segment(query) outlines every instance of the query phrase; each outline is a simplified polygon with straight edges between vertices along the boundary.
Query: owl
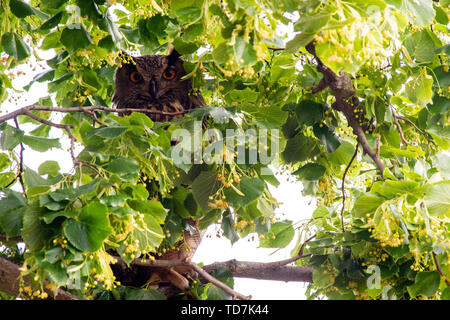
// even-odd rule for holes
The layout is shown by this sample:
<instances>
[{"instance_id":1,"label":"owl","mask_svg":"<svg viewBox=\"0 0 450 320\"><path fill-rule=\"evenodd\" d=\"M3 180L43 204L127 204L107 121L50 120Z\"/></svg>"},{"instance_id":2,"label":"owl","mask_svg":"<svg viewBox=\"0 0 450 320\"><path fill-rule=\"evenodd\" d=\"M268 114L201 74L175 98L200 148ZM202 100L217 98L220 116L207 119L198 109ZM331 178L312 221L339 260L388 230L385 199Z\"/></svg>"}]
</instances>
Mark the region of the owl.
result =
<instances>
[{"instance_id":1,"label":"owl","mask_svg":"<svg viewBox=\"0 0 450 320\"><path fill-rule=\"evenodd\" d=\"M147 109L159 112L146 114L155 122L162 122L169 121L174 117L180 118L191 109L206 106L203 97L199 94L193 94L191 79L182 80L181 78L186 75L181 56L175 49L171 48L168 55L157 55L131 56L123 51L120 57L121 63L115 73L115 90L112 100L114 107L118 109L126 108L139 109ZM185 291L189 290L189 282L184 275L192 275L192 270L181 267L177 267L169 269L155 268L153 270L143 269L138 266L131 269L125 266L112 266L120 281L125 285L140 286L144 283L166 282L170 283L180 290ZM197 222L192 219L185 220L197 232L191 233L186 230L177 244L176 249L169 251L157 258L165 260L179 260L190 259L196 250L204 233L197 228ZM119 113L122 117L127 114Z\"/></svg>"},{"instance_id":2,"label":"owl","mask_svg":"<svg viewBox=\"0 0 450 320\"><path fill-rule=\"evenodd\" d=\"M199 94L193 94L192 84L190 79L182 80L181 78L186 74L183 65L183 61L180 54L172 47L168 55L158 55L130 56L123 51L121 55L121 64L117 69L115 73L115 91L112 100L114 108L143 108L162 113L147 114L153 121L160 122L168 121L174 117L180 118L191 109L206 106L203 97Z\"/></svg>"}]
</instances>

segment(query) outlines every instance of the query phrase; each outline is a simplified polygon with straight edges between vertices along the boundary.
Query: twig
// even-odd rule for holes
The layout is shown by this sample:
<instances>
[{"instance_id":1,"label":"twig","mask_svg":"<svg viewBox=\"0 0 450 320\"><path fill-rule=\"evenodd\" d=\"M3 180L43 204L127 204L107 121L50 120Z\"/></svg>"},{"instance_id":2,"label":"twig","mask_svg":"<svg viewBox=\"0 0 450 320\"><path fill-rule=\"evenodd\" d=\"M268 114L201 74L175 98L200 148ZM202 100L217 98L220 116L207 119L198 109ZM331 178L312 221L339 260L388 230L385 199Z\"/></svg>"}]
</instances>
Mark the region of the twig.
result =
<instances>
[{"instance_id":1,"label":"twig","mask_svg":"<svg viewBox=\"0 0 450 320\"><path fill-rule=\"evenodd\" d=\"M26 194L25 187L22 175L23 175L23 155L24 149L23 142L20 142L19 162L19 168L18 172L16 176L18 178L22 188L23 192L26 198ZM14 122L17 129L19 129L17 118L14 118Z\"/></svg>"},{"instance_id":2,"label":"twig","mask_svg":"<svg viewBox=\"0 0 450 320\"><path fill-rule=\"evenodd\" d=\"M316 235L311 236L311 237L304 241L297 255L293 257L284 260L266 263L262 264L265 268L276 268L287 265L288 264L296 261L302 258L311 256L311 254L303 254L303 251L306 244L310 241L315 238Z\"/></svg>"},{"instance_id":3,"label":"twig","mask_svg":"<svg viewBox=\"0 0 450 320\"><path fill-rule=\"evenodd\" d=\"M397 131L399 132L402 143L407 147L409 144L409 142L407 142L404 136L403 130L402 129L397 119L398 119L398 117L396 113L394 111L392 107L391 106L391 110L393 117L393 121L396 127L397 127Z\"/></svg>"},{"instance_id":4,"label":"twig","mask_svg":"<svg viewBox=\"0 0 450 320\"><path fill-rule=\"evenodd\" d=\"M436 145L434 141L430 140L426 132L425 132L419 128L418 127L416 124L409 119L407 118L396 114L395 117L400 120L407 122L415 128L418 132L424 136L426 140L434 145Z\"/></svg>"},{"instance_id":5,"label":"twig","mask_svg":"<svg viewBox=\"0 0 450 320\"><path fill-rule=\"evenodd\" d=\"M348 172L353 162L357 155L359 146L357 143L355 150L355 151L343 174L342 181L341 189L342 193L342 200L341 219L341 223L342 231L345 232L344 219L345 202L346 198L345 191L345 179Z\"/></svg>"},{"instance_id":6,"label":"twig","mask_svg":"<svg viewBox=\"0 0 450 320\"><path fill-rule=\"evenodd\" d=\"M446 276L443 271L440 265L438 260L437 255L435 252L432 252L433 259L435 264L438 271L444 279L448 287L449 285L450 287L450 281Z\"/></svg>"},{"instance_id":7,"label":"twig","mask_svg":"<svg viewBox=\"0 0 450 320\"><path fill-rule=\"evenodd\" d=\"M252 296L246 296L239 293L235 291L219 280L215 278L208 273L196 264L192 262L185 260L149 260L135 259L132 264L149 267L159 267L168 269L176 267L187 267L192 269L209 282L223 290L231 296L242 300L250 300Z\"/></svg>"},{"instance_id":8,"label":"twig","mask_svg":"<svg viewBox=\"0 0 450 320\"><path fill-rule=\"evenodd\" d=\"M13 119L20 115L25 115L33 118L33 116L38 117L29 111L46 111L53 112L72 113L83 112L88 114L94 111L103 111L113 113L122 113L139 112L149 114L163 115L168 116L172 116L181 115L189 112L189 110L186 110L174 112L167 112L156 110L150 110L143 108L118 108L116 109L103 106L96 106L74 107L70 107L66 108L62 107L53 107L35 105L31 105L18 109L5 115L0 117L0 123L8 120ZM63 124L58 126L64 126Z\"/></svg>"}]
</instances>

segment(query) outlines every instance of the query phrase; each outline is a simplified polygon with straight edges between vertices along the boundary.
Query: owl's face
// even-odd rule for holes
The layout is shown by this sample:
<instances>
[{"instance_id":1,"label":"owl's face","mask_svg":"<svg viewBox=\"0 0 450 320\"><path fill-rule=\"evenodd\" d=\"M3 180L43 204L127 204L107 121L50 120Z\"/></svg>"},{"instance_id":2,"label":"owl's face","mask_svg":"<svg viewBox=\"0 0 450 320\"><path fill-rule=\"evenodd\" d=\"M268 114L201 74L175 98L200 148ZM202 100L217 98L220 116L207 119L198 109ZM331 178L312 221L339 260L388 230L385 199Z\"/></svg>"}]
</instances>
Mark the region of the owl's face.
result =
<instances>
[{"instance_id":1,"label":"owl's face","mask_svg":"<svg viewBox=\"0 0 450 320\"><path fill-rule=\"evenodd\" d=\"M183 66L183 62L180 58L180 54L173 49L168 55L148 55L132 57L128 56L117 69L115 75L115 92L113 98L113 104L118 108L148 108L170 103L183 96L187 95L192 86L189 80L182 81L181 79L185 74Z\"/></svg>"}]
</instances>

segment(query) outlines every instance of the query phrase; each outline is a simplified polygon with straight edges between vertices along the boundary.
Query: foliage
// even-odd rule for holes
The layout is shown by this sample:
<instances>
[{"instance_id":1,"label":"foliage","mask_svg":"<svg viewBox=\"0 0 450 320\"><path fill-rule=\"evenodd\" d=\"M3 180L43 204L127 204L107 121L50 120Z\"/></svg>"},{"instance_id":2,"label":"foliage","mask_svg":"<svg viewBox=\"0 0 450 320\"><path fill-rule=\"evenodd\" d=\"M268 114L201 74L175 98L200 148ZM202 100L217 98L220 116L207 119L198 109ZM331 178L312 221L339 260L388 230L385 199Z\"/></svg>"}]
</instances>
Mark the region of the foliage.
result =
<instances>
[{"instance_id":1,"label":"foliage","mask_svg":"<svg viewBox=\"0 0 450 320\"><path fill-rule=\"evenodd\" d=\"M143 54L167 53L170 44L183 55L187 76L204 97L209 107L192 111L183 118L165 124L154 123L142 112L120 117L110 112L65 113L58 119L55 112L31 111L36 117L63 125L64 131L22 115L15 122L1 122L0 185L0 232L11 238L21 236L26 244L25 263L38 284L45 280L85 298L164 299L159 293L123 287L116 281L109 265L115 260L108 252L113 248L127 264L143 254L146 258L172 248L185 228L183 218L199 218L202 229L219 221L224 235L233 242L256 231L262 247L281 248L291 242L297 232L301 235L295 255L309 232L317 236L304 247L311 256L296 263L314 267L313 281L307 292L310 298L347 299L448 299L450 274L450 189L448 165L449 131L448 0L436 2L429 0L378 1L208 0L167 1L151 0L124 1L108 0L7 0L0 3L1 60L0 65L0 102L12 102L14 77L21 77L21 66L46 66L21 92L23 96L36 83L47 83L49 95L34 104L48 107L109 106L113 92L113 75L120 49ZM280 135L268 135L279 143L280 153L270 165L278 171L289 171L304 184L303 194L317 198L317 207L307 224L275 220L276 200L268 193L267 184L279 185L267 163L237 164L235 150L220 149L217 154L220 163L174 164L170 134L180 127L192 131L196 120L207 118L208 127L225 135L227 129L253 130L280 129ZM375 150L385 165L383 173L364 152L358 152L356 161L351 162L357 142L344 114L332 107L337 98L332 90L314 91L322 77L317 60L304 48L313 41L317 57L335 72L348 72L360 103L354 114L371 126L365 133L368 145ZM53 134L57 131L73 140L69 148L82 147L70 173L62 173L58 161L50 160L40 164L38 172L24 166L20 150L25 147L41 152L63 147L63 140ZM226 297L214 286L193 283L193 294L202 300ZM243 152L268 151L251 141L241 142ZM54 53L51 59L39 58L48 50ZM4 240L3 244L14 249L15 243ZM231 284L228 273L218 275ZM291 26L295 36L288 38Z\"/></svg>"}]
</instances>

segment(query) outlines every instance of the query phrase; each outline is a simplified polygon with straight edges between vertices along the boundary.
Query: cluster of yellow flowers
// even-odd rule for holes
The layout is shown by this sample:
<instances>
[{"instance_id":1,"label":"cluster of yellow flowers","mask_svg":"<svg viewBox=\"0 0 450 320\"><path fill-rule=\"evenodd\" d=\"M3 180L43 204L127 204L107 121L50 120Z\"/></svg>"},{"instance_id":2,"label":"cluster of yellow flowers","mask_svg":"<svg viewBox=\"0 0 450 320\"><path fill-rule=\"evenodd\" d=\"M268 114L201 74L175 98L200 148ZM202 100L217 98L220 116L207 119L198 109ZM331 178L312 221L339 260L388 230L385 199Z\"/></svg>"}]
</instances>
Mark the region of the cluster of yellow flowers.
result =
<instances>
[{"instance_id":1,"label":"cluster of yellow flowers","mask_svg":"<svg viewBox=\"0 0 450 320\"><path fill-rule=\"evenodd\" d=\"M32 290L34 289L30 286L26 286L24 287L19 289L19 293L21 298L26 299L44 299L48 298L48 294L44 291L39 290Z\"/></svg>"}]
</instances>

